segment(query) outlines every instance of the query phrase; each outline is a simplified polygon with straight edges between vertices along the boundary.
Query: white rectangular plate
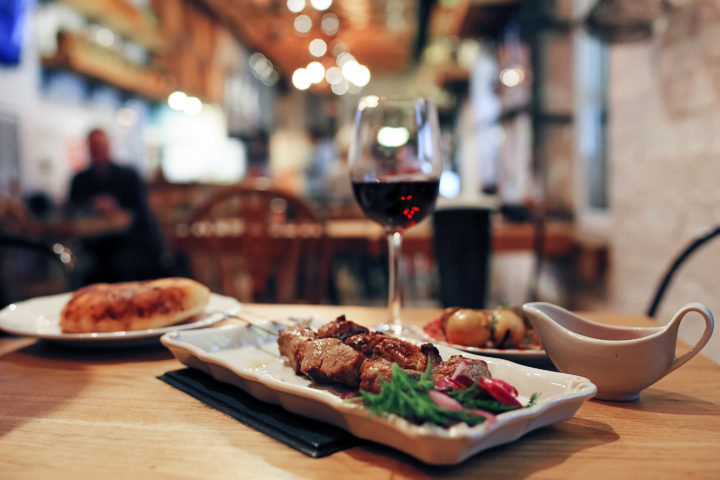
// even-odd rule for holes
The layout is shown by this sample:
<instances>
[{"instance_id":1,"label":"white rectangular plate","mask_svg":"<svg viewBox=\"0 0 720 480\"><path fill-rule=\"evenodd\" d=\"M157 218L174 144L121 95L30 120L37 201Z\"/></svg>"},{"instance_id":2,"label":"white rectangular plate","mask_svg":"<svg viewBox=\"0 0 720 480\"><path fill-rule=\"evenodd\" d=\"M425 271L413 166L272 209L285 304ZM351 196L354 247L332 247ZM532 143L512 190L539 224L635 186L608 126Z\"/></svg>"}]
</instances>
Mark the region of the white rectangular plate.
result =
<instances>
[{"instance_id":1,"label":"white rectangular plate","mask_svg":"<svg viewBox=\"0 0 720 480\"><path fill-rule=\"evenodd\" d=\"M571 418L582 403L596 394L596 387L586 378L522 366L506 360L474 355L443 346L437 346L444 360L455 354L482 358L486 361L493 376L509 382L519 390L521 403L525 404L533 393L539 394L535 406L500 414L495 424L489 428L483 424L473 427L461 424L446 428L427 424L415 425L395 415L381 416L373 415L364 407L347 403L340 396L348 390L338 387L318 384L305 377L296 375L278 352L275 336L257 328L240 325L227 325L222 327L166 333L160 340L185 365L205 372L220 381L237 386L260 400L279 405L292 412L341 427L356 436L393 447L429 464L446 465L456 464L481 451L494 446L514 441L526 433L540 427ZM311 326L318 327L323 322L315 321Z\"/></svg>"}]
</instances>

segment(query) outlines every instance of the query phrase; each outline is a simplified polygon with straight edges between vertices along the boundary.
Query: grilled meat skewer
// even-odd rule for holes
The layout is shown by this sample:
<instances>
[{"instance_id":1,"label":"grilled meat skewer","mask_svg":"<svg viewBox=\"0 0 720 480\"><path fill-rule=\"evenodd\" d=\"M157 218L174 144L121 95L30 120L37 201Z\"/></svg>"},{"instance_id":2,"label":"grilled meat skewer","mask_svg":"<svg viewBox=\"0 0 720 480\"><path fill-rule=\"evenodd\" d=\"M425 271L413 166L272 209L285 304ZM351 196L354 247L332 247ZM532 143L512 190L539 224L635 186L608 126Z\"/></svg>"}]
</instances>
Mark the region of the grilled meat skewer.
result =
<instances>
[{"instance_id":1,"label":"grilled meat skewer","mask_svg":"<svg viewBox=\"0 0 720 480\"><path fill-rule=\"evenodd\" d=\"M425 371L429 362L433 363L433 377L437 379L443 376L451 376L463 360L468 365L462 373L475 380L481 377L491 377L485 361L454 356L444 363L435 345L428 343L419 346L400 339L373 332L341 316L337 319L320 327L317 333L305 325L296 325L282 330L277 338L280 352L288 361L297 374L303 374L320 383L337 383L375 393L379 392L383 380L390 381L392 377L392 364L396 363L412 376L419 376Z\"/></svg>"}]
</instances>

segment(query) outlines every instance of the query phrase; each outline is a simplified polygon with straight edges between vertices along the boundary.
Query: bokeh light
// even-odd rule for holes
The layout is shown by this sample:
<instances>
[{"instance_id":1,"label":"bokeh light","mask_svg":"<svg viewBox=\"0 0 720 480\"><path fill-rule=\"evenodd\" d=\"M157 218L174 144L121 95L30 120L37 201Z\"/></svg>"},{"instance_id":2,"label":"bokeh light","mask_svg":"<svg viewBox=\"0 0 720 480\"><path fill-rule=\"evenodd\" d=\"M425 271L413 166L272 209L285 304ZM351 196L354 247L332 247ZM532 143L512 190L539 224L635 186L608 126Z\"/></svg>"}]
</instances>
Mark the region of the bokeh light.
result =
<instances>
[{"instance_id":1,"label":"bokeh light","mask_svg":"<svg viewBox=\"0 0 720 480\"><path fill-rule=\"evenodd\" d=\"M302 14L296 17L293 24L295 29L298 33L305 34L311 30L312 26L312 22L311 18L307 15Z\"/></svg>"},{"instance_id":2,"label":"bokeh light","mask_svg":"<svg viewBox=\"0 0 720 480\"><path fill-rule=\"evenodd\" d=\"M338 32L339 26L339 21L338 16L332 13L328 13L322 16L321 23L321 30L327 35L334 35Z\"/></svg>"},{"instance_id":3,"label":"bokeh light","mask_svg":"<svg viewBox=\"0 0 720 480\"><path fill-rule=\"evenodd\" d=\"M169 95L168 100L168 104L171 109L175 110L182 111L188 97L184 92L180 91L174 91Z\"/></svg>"},{"instance_id":4,"label":"bokeh light","mask_svg":"<svg viewBox=\"0 0 720 480\"><path fill-rule=\"evenodd\" d=\"M197 97L192 96L186 98L183 110L186 114L193 116L199 114L202 110L202 104L201 100Z\"/></svg>"},{"instance_id":5,"label":"bokeh light","mask_svg":"<svg viewBox=\"0 0 720 480\"><path fill-rule=\"evenodd\" d=\"M322 57L327 51L327 45L325 41L321 39L317 38L311 41L309 45L309 53L315 57Z\"/></svg>"},{"instance_id":6,"label":"bokeh light","mask_svg":"<svg viewBox=\"0 0 720 480\"><path fill-rule=\"evenodd\" d=\"M501 82L506 86L511 88L520 85L524 81L525 75L523 69L516 67L511 68L506 68L501 71L499 77Z\"/></svg>"},{"instance_id":7,"label":"bokeh light","mask_svg":"<svg viewBox=\"0 0 720 480\"><path fill-rule=\"evenodd\" d=\"M309 74L305 68L299 68L294 71L292 78L292 82L295 87L299 90L307 90L312 83Z\"/></svg>"},{"instance_id":8,"label":"bokeh light","mask_svg":"<svg viewBox=\"0 0 720 480\"><path fill-rule=\"evenodd\" d=\"M332 85L339 83L343 80L343 76L340 68L334 66L327 69L325 76L326 81Z\"/></svg>"},{"instance_id":9,"label":"bokeh light","mask_svg":"<svg viewBox=\"0 0 720 480\"><path fill-rule=\"evenodd\" d=\"M331 85L331 89L334 94L339 95L343 95L348 92L349 86L348 82L346 80L342 80L338 83L334 84Z\"/></svg>"},{"instance_id":10,"label":"bokeh light","mask_svg":"<svg viewBox=\"0 0 720 480\"><path fill-rule=\"evenodd\" d=\"M310 0L312 7L319 11L323 11L328 9L332 4L332 0Z\"/></svg>"},{"instance_id":11,"label":"bokeh light","mask_svg":"<svg viewBox=\"0 0 720 480\"><path fill-rule=\"evenodd\" d=\"M298 13L302 11L305 7L305 0L287 0L287 6L288 10L294 13Z\"/></svg>"},{"instance_id":12,"label":"bokeh light","mask_svg":"<svg viewBox=\"0 0 720 480\"><path fill-rule=\"evenodd\" d=\"M306 70L312 83L315 84L320 82L324 79L325 75L325 69L323 65L319 62L313 61L306 66Z\"/></svg>"}]
</instances>

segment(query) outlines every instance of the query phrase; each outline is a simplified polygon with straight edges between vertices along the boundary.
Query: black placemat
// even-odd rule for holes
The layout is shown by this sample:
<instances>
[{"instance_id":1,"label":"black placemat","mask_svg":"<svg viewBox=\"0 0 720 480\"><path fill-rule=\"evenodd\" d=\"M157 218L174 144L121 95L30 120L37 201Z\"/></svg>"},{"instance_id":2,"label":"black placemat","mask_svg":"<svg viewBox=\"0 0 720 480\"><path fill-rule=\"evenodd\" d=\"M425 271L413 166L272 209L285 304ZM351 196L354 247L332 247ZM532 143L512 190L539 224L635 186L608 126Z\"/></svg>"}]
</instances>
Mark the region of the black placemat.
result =
<instances>
[{"instance_id":1,"label":"black placemat","mask_svg":"<svg viewBox=\"0 0 720 480\"><path fill-rule=\"evenodd\" d=\"M253 428L309 456L319 458L358 445L360 440L340 428L291 413L278 406L259 401L239 388L218 381L201 371L187 368L167 372L157 378Z\"/></svg>"}]
</instances>

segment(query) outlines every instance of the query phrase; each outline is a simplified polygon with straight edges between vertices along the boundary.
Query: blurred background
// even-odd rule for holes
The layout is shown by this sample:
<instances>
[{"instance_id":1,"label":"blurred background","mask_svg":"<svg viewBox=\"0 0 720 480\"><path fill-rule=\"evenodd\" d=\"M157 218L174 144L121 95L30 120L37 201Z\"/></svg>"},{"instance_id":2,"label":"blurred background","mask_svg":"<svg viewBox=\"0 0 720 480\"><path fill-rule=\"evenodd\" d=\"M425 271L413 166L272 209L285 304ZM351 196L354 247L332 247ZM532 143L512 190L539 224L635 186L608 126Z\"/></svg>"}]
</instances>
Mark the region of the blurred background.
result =
<instances>
[{"instance_id":1,"label":"blurred background","mask_svg":"<svg viewBox=\"0 0 720 480\"><path fill-rule=\"evenodd\" d=\"M181 240L191 213L221 186L257 180L301 198L329 219L361 218L344 174L355 107L361 95L417 94L434 100L439 108L445 165L439 204L465 198L494 210L498 224L532 227L516 248L499 248L492 253L487 304L543 299L572 308L646 312L661 277L679 251L696 237L720 224L720 61L720 0L697 0L0 0L0 195L20 201L37 222L52 218L64 209L72 176L87 165L86 133L97 126L109 134L114 161L137 170L147 186L148 205L157 220L170 273L195 275ZM356 256L351 250L330 260L331 286L322 302L384 304L384 260ZM720 312L720 246L709 245L682 266L682 281L674 282L655 316L664 323L684 302L699 301ZM405 262L408 306L440 306L437 268L431 251L408 249ZM542 220L543 245L538 246L538 219ZM682 335L696 339L692 326Z\"/></svg>"}]
</instances>

